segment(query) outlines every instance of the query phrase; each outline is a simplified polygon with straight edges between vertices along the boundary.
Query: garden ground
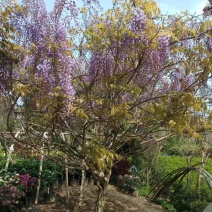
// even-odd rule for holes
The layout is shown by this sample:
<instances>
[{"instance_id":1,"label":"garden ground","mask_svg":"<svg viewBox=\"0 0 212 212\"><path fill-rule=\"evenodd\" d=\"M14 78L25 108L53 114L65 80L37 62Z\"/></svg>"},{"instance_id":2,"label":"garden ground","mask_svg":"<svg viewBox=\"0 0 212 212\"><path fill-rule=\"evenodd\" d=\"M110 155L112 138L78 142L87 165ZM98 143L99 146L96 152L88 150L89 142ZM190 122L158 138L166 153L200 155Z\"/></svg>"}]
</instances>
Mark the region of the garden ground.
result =
<instances>
[{"instance_id":1,"label":"garden ground","mask_svg":"<svg viewBox=\"0 0 212 212\"><path fill-rule=\"evenodd\" d=\"M114 211L115 212L162 212L166 211L160 206L151 202L145 198L143 197L135 197L124 194L117 190L114 186L110 185L108 191L106 201L106 206L105 211L110 212ZM64 191L58 190L57 193L56 198L56 202L51 204L41 204L37 206L27 210L27 211L52 212L56 211L65 212L72 212L73 210L70 205L66 205L65 202L65 189ZM96 210L94 210L96 195L97 195L97 191L96 187L90 187L90 186L84 188L84 195L83 202L77 211L82 212L91 212ZM78 199L79 193L79 187L71 187L71 190L73 194L71 199Z\"/></svg>"}]
</instances>

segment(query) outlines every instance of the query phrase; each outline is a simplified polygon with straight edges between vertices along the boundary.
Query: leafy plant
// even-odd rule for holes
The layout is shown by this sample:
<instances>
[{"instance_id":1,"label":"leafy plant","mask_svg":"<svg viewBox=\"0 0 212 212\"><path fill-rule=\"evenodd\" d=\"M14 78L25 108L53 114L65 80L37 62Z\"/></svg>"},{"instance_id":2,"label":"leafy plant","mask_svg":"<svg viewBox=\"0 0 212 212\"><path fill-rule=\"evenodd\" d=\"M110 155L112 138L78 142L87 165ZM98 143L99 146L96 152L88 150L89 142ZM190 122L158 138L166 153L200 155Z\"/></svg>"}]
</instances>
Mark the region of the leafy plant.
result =
<instances>
[{"instance_id":1,"label":"leafy plant","mask_svg":"<svg viewBox=\"0 0 212 212\"><path fill-rule=\"evenodd\" d=\"M34 190L37 183L37 178L33 177L32 177L27 173L23 174L18 176L19 182L21 184L23 191L28 192Z\"/></svg>"},{"instance_id":2,"label":"leafy plant","mask_svg":"<svg viewBox=\"0 0 212 212\"><path fill-rule=\"evenodd\" d=\"M25 196L24 192L18 189L19 188L11 184L8 185L5 185L0 187L0 206L6 208L11 209L15 207L19 202L21 198Z\"/></svg>"},{"instance_id":3,"label":"leafy plant","mask_svg":"<svg viewBox=\"0 0 212 212\"><path fill-rule=\"evenodd\" d=\"M154 201L156 202L156 203L160 205L165 209L169 211L167 212L177 212L177 211L172 204L171 204L164 200L158 199Z\"/></svg>"},{"instance_id":4,"label":"leafy plant","mask_svg":"<svg viewBox=\"0 0 212 212\"><path fill-rule=\"evenodd\" d=\"M139 196L148 196L150 192L150 187L145 186L141 185L139 185L139 189L138 190Z\"/></svg>"},{"instance_id":5,"label":"leafy plant","mask_svg":"<svg viewBox=\"0 0 212 212\"><path fill-rule=\"evenodd\" d=\"M16 172L20 174L23 174L28 173L31 177L35 177L38 178L39 162L39 160L35 160L33 155L29 158L16 158L14 159L14 163L11 163L8 169L8 171L12 173ZM62 174L62 170L61 167L54 162L46 160L43 166L43 171L48 170L55 173L57 176L58 179ZM0 168L3 169L4 169L4 164L6 163L2 163L2 166L0 161Z\"/></svg>"},{"instance_id":6,"label":"leafy plant","mask_svg":"<svg viewBox=\"0 0 212 212\"><path fill-rule=\"evenodd\" d=\"M58 178L58 172L55 170L50 171L52 170L43 170L42 173L41 177L42 181L41 181L43 186L49 186L50 184L51 183L57 180Z\"/></svg>"},{"instance_id":7,"label":"leafy plant","mask_svg":"<svg viewBox=\"0 0 212 212\"><path fill-rule=\"evenodd\" d=\"M4 186L5 185L10 184L15 186L19 184L19 181L18 176L20 175L15 172L13 172L13 173L3 169L0 171L0 186Z\"/></svg>"},{"instance_id":8,"label":"leafy plant","mask_svg":"<svg viewBox=\"0 0 212 212\"><path fill-rule=\"evenodd\" d=\"M17 158L13 161L15 162L11 164L10 165L8 169L8 171L13 172L19 172L17 173L21 174L29 173L30 176L35 177L37 178L38 176L39 165L39 161L38 160L34 160L34 158L32 157L28 159L22 158Z\"/></svg>"},{"instance_id":9,"label":"leafy plant","mask_svg":"<svg viewBox=\"0 0 212 212\"><path fill-rule=\"evenodd\" d=\"M15 206L15 205L19 204L21 200L27 196L27 193L32 192L35 188L37 180L37 178L33 177L32 177L27 173L19 175L19 174L15 172L13 173L5 170L1 170L0 173L0 205L6 210L12 210Z\"/></svg>"},{"instance_id":10,"label":"leafy plant","mask_svg":"<svg viewBox=\"0 0 212 212\"><path fill-rule=\"evenodd\" d=\"M199 173L201 172L203 178L211 190L212 188L212 177L206 170L198 168L198 165L200 164L196 164L190 167L184 167L177 169L173 171L167 175L155 186L156 190L152 192L152 196L153 200L157 199L160 195L175 183L175 182L180 183L185 177L187 175L191 172L195 172Z\"/></svg>"},{"instance_id":11,"label":"leafy plant","mask_svg":"<svg viewBox=\"0 0 212 212\"><path fill-rule=\"evenodd\" d=\"M188 177L185 181L184 179L193 172L200 173L203 179L207 185L210 190L212 190L212 176L204 169L199 168L199 164L196 164L190 167L185 167L179 168L173 171L168 174L157 184L153 190L150 195L153 200L157 200L160 196L164 195L170 200L172 204L177 210L178 211L198 211L196 212L201 211L206 207L207 203L211 202L212 198L212 195L206 195L206 194L202 189L205 187L201 187L201 193L203 194L202 198L198 198L196 194L196 187L192 185L196 184L196 180L190 181L192 182L188 184Z\"/></svg>"},{"instance_id":12,"label":"leafy plant","mask_svg":"<svg viewBox=\"0 0 212 212\"><path fill-rule=\"evenodd\" d=\"M125 191L129 192L138 187L139 187L140 183L141 183L140 178L137 176L126 174L123 176L119 175L118 178L118 187Z\"/></svg>"}]
</instances>

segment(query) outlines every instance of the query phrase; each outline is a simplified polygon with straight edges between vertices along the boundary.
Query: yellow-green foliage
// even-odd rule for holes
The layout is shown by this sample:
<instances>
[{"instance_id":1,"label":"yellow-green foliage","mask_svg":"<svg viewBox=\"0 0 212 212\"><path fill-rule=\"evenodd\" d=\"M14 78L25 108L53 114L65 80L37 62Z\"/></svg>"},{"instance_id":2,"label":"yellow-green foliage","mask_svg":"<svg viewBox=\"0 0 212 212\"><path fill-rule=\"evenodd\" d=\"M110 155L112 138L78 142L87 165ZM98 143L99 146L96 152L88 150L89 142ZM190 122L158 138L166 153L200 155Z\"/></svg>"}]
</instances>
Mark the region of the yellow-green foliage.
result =
<instances>
[{"instance_id":1,"label":"yellow-green foliage","mask_svg":"<svg viewBox=\"0 0 212 212\"><path fill-rule=\"evenodd\" d=\"M176 183L176 182L169 188L169 192L166 195L167 199L171 200L171 204L175 208L177 212L189 212L187 211L198 212L203 211L206 207L212 200L212 194L211 190L204 181L203 178L200 186L199 197L197 194L197 182L198 176L196 172L191 172L184 177L183 181ZM156 174L155 172L154 178L157 178L157 180L161 180L164 177L169 173L181 167L186 167L186 158L178 156L160 156L159 159ZM212 173L212 159L210 158L204 168L207 172ZM191 162L191 166L192 165L200 163L200 157L194 157ZM172 195L175 190L175 196Z\"/></svg>"},{"instance_id":2,"label":"yellow-green foliage","mask_svg":"<svg viewBox=\"0 0 212 212\"><path fill-rule=\"evenodd\" d=\"M183 167L187 167L186 162L186 157L176 156L160 156L158 161L158 165L156 169L158 170L158 174L157 176L161 179L169 173L179 168ZM196 185L197 180L197 176L198 176L196 172L192 172L189 176L189 178L190 186L194 188ZM209 158L204 168L205 170L211 174L212 174L212 158ZM199 157L194 157L191 161L190 166L197 164L200 164L201 160ZM186 180L186 177L185 178Z\"/></svg>"}]
</instances>

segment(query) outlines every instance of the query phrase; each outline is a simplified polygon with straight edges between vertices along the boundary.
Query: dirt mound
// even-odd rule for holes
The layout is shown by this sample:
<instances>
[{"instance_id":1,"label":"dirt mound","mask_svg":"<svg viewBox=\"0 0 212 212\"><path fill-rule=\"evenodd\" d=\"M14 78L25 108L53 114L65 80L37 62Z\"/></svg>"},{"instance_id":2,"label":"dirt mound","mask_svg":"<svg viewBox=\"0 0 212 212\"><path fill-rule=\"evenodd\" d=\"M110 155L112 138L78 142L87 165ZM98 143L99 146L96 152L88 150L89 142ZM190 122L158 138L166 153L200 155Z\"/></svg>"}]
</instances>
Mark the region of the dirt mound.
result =
<instances>
[{"instance_id":1,"label":"dirt mound","mask_svg":"<svg viewBox=\"0 0 212 212\"><path fill-rule=\"evenodd\" d=\"M110 212L164 212L164 210L158 205L151 202L143 197L135 197L124 194L118 191L116 187L110 185L108 189L106 200L106 204L105 211ZM71 195L71 200L69 205L65 204L65 194L66 194L65 190L60 190L56 191L56 202L51 204L41 204L37 206L27 210L28 211L51 212L73 212L73 203L78 199L79 195L79 187L70 187ZM83 201L81 205L79 206L78 211L81 212L90 212L94 211L96 197L97 195L97 188L88 186L84 188Z\"/></svg>"}]
</instances>

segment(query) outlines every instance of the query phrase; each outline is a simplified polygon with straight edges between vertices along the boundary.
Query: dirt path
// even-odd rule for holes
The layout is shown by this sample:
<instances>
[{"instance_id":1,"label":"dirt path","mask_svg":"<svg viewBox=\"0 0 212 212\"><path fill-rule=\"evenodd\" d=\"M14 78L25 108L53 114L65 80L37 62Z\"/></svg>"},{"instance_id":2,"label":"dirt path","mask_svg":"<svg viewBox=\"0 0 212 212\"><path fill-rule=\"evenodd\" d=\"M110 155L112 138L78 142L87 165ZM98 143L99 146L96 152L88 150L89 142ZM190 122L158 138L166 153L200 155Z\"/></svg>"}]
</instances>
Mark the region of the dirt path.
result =
<instances>
[{"instance_id":1,"label":"dirt path","mask_svg":"<svg viewBox=\"0 0 212 212\"><path fill-rule=\"evenodd\" d=\"M149 201L143 197L135 197L124 194L118 191L115 187L110 185L108 191L107 195L106 202L105 212L162 212L166 211L162 209L161 206L155 204ZM50 204L41 204L31 210L27 210L29 211L44 212L73 212L73 209L71 209L71 205L66 205L65 202L65 191L58 191L57 194L56 203ZM97 190L96 187L92 187L88 186L90 187L86 187L85 186L83 203L81 205L78 210L80 212L94 212L95 200L97 194ZM72 186L71 191L72 191L74 195L72 198L72 202L74 199L78 199L79 193L79 188L75 187L73 188Z\"/></svg>"},{"instance_id":2,"label":"dirt path","mask_svg":"<svg viewBox=\"0 0 212 212\"><path fill-rule=\"evenodd\" d=\"M111 210L119 212L117 211L124 212L122 211L131 212L164 212L164 210L162 210L162 207L147 200L146 198L142 197L135 197L131 196L118 192L116 188L112 186L110 186L108 192L107 201L113 200L111 201L115 203L116 208L113 208L117 210Z\"/></svg>"}]
</instances>

